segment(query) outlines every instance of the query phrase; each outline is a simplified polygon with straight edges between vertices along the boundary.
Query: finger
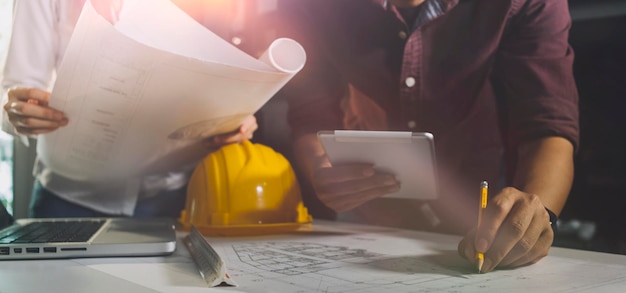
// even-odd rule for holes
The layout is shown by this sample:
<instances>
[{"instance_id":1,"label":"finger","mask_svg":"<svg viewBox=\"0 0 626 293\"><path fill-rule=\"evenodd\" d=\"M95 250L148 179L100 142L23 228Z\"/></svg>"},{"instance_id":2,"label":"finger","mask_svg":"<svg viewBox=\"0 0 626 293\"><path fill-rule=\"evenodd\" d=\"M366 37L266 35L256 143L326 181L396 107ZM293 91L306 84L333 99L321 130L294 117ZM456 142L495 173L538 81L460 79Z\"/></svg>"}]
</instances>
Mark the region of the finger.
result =
<instances>
[{"instance_id":1,"label":"finger","mask_svg":"<svg viewBox=\"0 0 626 293\"><path fill-rule=\"evenodd\" d=\"M42 134L51 132L59 128L68 124L68 120L64 119L60 121L56 121L46 120L24 116L13 114L9 115L8 119L15 128L16 132L22 134L27 135Z\"/></svg>"},{"instance_id":2,"label":"finger","mask_svg":"<svg viewBox=\"0 0 626 293\"><path fill-rule=\"evenodd\" d=\"M258 125L256 121L256 117L253 115L247 117L239 128L230 132L217 135L207 138L202 142L209 148L216 149L231 143L237 143L241 142L245 140L249 140L253 138L253 133L258 129Z\"/></svg>"},{"instance_id":3,"label":"finger","mask_svg":"<svg viewBox=\"0 0 626 293\"><path fill-rule=\"evenodd\" d=\"M242 130L239 135L241 137L240 140L250 140L253 138L254 132L259 128L255 125L254 125L249 128L245 129L242 129Z\"/></svg>"},{"instance_id":4,"label":"finger","mask_svg":"<svg viewBox=\"0 0 626 293\"><path fill-rule=\"evenodd\" d=\"M8 118L16 128L31 129L56 129L59 127L67 125L67 119L59 121L44 120L25 116L13 116Z\"/></svg>"},{"instance_id":5,"label":"finger","mask_svg":"<svg viewBox=\"0 0 626 293\"><path fill-rule=\"evenodd\" d=\"M379 173L369 177L361 179L356 179L337 183L319 182L316 183L316 190L321 193L330 194L341 196L356 194L374 189L398 185L401 184L394 177L388 174L381 174Z\"/></svg>"},{"instance_id":6,"label":"finger","mask_svg":"<svg viewBox=\"0 0 626 293\"><path fill-rule=\"evenodd\" d=\"M258 125L255 116L251 115L246 118L238 130L239 137L235 139L237 139L237 141L240 141L248 139L248 140L252 139L254 132L258 129ZM231 142L233 142L232 139Z\"/></svg>"},{"instance_id":7,"label":"finger","mask_svg":"<svg viewBox=\"0 0 626 293\"><path fill-rule=\"evenodd\" d=\"M34 118L42 120L46 120L60 122L67 119L62 112L46 106L41 106L32 102L11 101L9 105L7 112L9 113L9 118L17 119Z\"/></svg>"},{"instance_id":8,"label":"finger","mask_svg":"<svg viewBox=\"0 0 626 293\"><path fill-rule=\"evenodd\" d=\"M490 271L501 263L506 258L514 260L526 254L529 250L533 248L541 232L541 227L531 225L534 218L535 205L532 203L534 196L531 196L530 202L526 200L518 201L511 210L505 222L500 228L489 250L484 257L489 259L489 265L485 267L485 271Z\"/></svg>"},{"instance_id":9,"label":"finger","mask_svg":"<svg viewBox=\"0 0 626 293\"><path fill-rule=\"evenodd\" d=\"M236 132L238 133L228 134L218 135L213 137L210 141L210 143L217 147L220 147L229 144L234 143L238 143L243 141L246 140L244 136L240 133Z\"/></svg>"},{"instance_id":10,"label":"finger","mask_svg":"<svg viewBox=\"0 0 626 293\"><path fill-rule=\"evenodd\" d=\"M500 261L499 265L504 266L508 266L512 263L528 255L535 247L542 233L544 228L540 222L535 219L533 219L530 223L527 229L522 237L517 241L511 249L509 253Z\"/></svg>"},{"instance_id":11,"label":"finger","mask_svg":"<svg viewBox=\"0 0 626 293\"><path fill-rule=\"evenodd\" d=\"M228 144L241 142L245 140L241 134L237 131L228 133L224 134L221 134L209 137L203 140L202 143L207 147L213 149L218 149Z\"/></svg>"},{"instance_id":12,"label":"finger","mask_svg":"<svg viewBox=\"0 0 626 293\"><path fill-rule=\"evenodd\" d=\"M505 224L501 227L498 235L488 254L493 262L493 268L497 265L501 265L505 266L529 253L529 251L535 247L536 243L544 229L549 229L549 217L543 206L541 201L538 196L519 192L518 194L523 195L516 203L508 217Z\"/></svg>"},{"instance_id":13,"label":"finger","mask_svg":"<svg viewBox=\"0 0 626 293\"><path fill-rule=\"evenodd\" d=\"M483 213L481 224L477 231L474 245L476 250L483 253L487 252L496 236L500 227L507 217L515 202L515 192L514 188L504 188L501 192L491 199Z\"/></svg>"},{"instance_id":14,"label":"finger","mask_svg":"<svg viewBox=\"0 0 626 293\"><path fill-rule=\"evenodd\" d=\"M516 259L512 253L504 260L507 260L500 263L504 266L513 267L529 264L536 262L547 255L554 239L554 234L549 223L550 218L542 205L538 207L528 232L527 235L532 238L527 241L522 240L513 248L513 252L518 249L523 251L525 245L530 246L530 242L534 242L527 252L521 255ZM537 239L532 240L533 237Z\"/></svg>"},{"instance_id":15,"label":"finger","mask_svg":"<svg viewBox=\"0 0 626 293\"><path fill-rule=\"evenodd\" d=\"M550 228L541 233L541 234L532 250L525 255L521 257L507 265L509 267L516 267L533 264L537 262L547 255L552 244L554 237L552 230Z\"/></svg>"},{"instance_id":16,"label":"finger","mask_svg":"<svg viewBox=\"0 0 626 293\"><path fill-rule=\"evenodd\" d=\"M19 87L8 90L9 101L16 101L29 102L35 104L35 103L43 106L47 106L50 99L50 93L46 91L36 88L32 88Z\"/></svg>"},{"instance_id":17,"label":"finger","mask_svg":"<svg viewBox=\"0 0 626 293\"><path fill-rule=\"evenodd\" d=\"M211 151L216 151L225 146L226 145L231 144L219 141L218 140L216 137L211 137L213 138L206 139L202 141L203 146Z\"/></svg>"},{"instance_id":18,"label":"finger","mask_svg":"<svg viewBox=\"0 0 626 293\"><path fill-rule=\"evenodd\" d=\"M19 133L25 135L33 135L44 134L49 133L59 128L41 128L35 129L31 128L15 127L15 128L18 134Z\"/></svg>"},{"instance_id":19,"label":"finger","mask_svg":"<svg viewBox=\"0 0 626 293\"><path fill-rule=\"evenodd\" d=\"M252 124L247 125L243 125L239 133L243 140L248 139L248 140L252 139L255 132L258 128L258 126L256 123L256 119L254 119ZM253 116L252 116L253 118L255 117Z\"/></svg>"},{"instance_id":20,"label":"finger","mask_svg":"<svg viewBox=\"0 0 626 293\"><path fill-rule=\"evenodd\" d=\"M249 132L251 130L255 131L258 127L257 121L255 116L253 115L249 116L243 121L243 122L240 128L240 132L245 133L245 132Z\"/></svg>"},{"instance_id":21,"label":"finger","mask_svg":"<svg viewBox=\"0 0 626 293\"><path fill-rule=\"evenodd\" d=\"M10 115L13 114L20 115L22 114L20 102L14 101L10 101L12 102L7 102L4 107L5 111Z\"/></svg>"},{"instance_id":22,"label":"finger","mask_svg":"<svg viewBox=\"0 0 626 293\"><path fill-rule=\"evenodd\" d=\"M317 170L314 176L315 177L315 181L320 183L323 185L342 182L367 178L372 176L376 173L374 169L372 164L364 163L354 163L350 164L338 165L332 167L326 168L321 168Z\"/></svg>"},{"instance_id":23,"label":"finger","mask_svg":"<svg viewBox=\"0 0 626 293\"><path fill-rule=\"evenodd\" d=\"M532 220L532 215L529 214L526 208L516 205L512 210L504 224L500 228L489 249L485 255L491 262L491 266L486 266L485 271L489 271L501 263L504 258L508 256L514 259L516 259L526 253L534 245L534 241L539 237L537 233L536 238L533 232L528 230L529 227ZM517 252L512 249L517 245L519 245Z\"/></svg>"},{"instance_id":24,"label":"finger","mask_svg":"<svg viewBox=\"0 0 626 293\"><path fill-rule=\"evenodd\" d=\"M476 252L474 248L473 241L475 239L475 235L476 229L472 229L460 242L457 248L459 255L469 260L474 264L475 260Z\"/></svg>"},{"instance_id":25,"label":"finger","mask_svg":"<svg viewBox=\"0 0 626 293\"><path fill-rule=\"evenodd\" d=\"M357 207L369 201L380 197L390 193L397 192L400 188L399 184L394 186L387 186L375 188L360 192L352 194L338 195L340 196L334 195L330 196L328 195L318 194L320 200L330 208L337 212L341 212L348 211Z\"/></svg>"},{"instance_id":26,"label":"finger","mask_svg":"<svg viewBox=\"0 0 626 293\"><path fill-rule=\"evenodd\" d=\"M336 211L345 211L356 207L366 202L390 193L397 192L400 188L400 183L395 180L391 175L377 175L363 180L356 180L340 184L322 185L316 184L315 189L321 201Z\"/></svg>"},{"instance_id":27,"label":"finger","mask_svg":"<svg viewBox=\"0 0 626 293\"><path fill-rule=\"evenodd\" d=\"M247 135L246 138L250 140L251 139L252 139L255 132L258 129L258 125L255 124L254 126L247 131Z\"/></svg>"},{"instance_id":28,"label":"finger","mask_svg":"<svg viewBox=\"0 0 626 293\"><path fill-rule=\"evenodd\" d=\"M252 131L248 133L243 133L237 132L239 133L227 134L217 135L208 139L204 140L205 145L214 148L220 148L226 145L234 143L240 143L246 140L252 140L254 131Z\"/></svg>"}]
</instances>

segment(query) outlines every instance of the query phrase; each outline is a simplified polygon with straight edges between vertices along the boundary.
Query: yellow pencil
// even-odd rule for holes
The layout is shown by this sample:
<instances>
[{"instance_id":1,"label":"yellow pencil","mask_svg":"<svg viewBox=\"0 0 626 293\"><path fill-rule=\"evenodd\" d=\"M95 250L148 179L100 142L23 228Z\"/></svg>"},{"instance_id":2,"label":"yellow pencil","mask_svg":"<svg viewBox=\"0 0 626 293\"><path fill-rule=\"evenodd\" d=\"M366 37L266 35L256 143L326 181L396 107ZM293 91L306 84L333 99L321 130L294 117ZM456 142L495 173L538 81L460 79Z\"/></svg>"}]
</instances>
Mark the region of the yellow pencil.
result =
<instances>
[{"instance_id":1,"label":"yellow pencil","mask_svg":"<svg viewBox=\"0 0 626 293\"><path fill-rule=\"evenodd\" d=\"M482 181L480 185L480 203L478 217L478 223L477 227L479 228L481 224L482 217L483 211L487 206L488 194L488 185L487 181ZM480 273L482 272L482 268L484 261L484 254L481 252L477 252L476 259L477 257L477 264L478 272Z\"/></svg>"}]
</instances>

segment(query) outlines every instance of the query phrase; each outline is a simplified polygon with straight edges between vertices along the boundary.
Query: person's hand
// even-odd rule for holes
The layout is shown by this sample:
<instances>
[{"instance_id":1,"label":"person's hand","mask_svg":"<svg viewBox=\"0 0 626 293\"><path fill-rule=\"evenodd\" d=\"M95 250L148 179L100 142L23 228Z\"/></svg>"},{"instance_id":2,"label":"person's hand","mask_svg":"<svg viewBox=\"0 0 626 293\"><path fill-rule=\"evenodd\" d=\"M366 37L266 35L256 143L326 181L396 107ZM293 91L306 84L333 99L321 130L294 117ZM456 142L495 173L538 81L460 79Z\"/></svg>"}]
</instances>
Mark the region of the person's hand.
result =
<instances>
[{"instance_id":1,"label":"person's hand","mask_svg":"<svg viewBox=\"0 0 626 293\"><path fill-rule=\"evenodd\" d=\"M68 120L62 112L48 106L50 96L50 92L35 88L27 88L19 87L8 90L8 100L4 107L5 114L10 122L15 128L18 133L26 135L32 135L48 133L68 124Z\"/></svg>"},{"instance_id":2,"label":"person's hand","mask_svg":"<svg viewBox=\"0 0 626 293\"><path fill-rule=\"evenodd\" d=\"M337 166L323 166L315 170L312 180L313 186L319 199L328 207L337 212L347 211L359 206L371 200L399 190L400 184L393 175L376 171L371 164L345 164Z\"/></svg>"},{"instance_id":3,"label":"person's hand","mask_svg":"<svg viewBox=\"0 0 626 293\"><path fill-rule=\"evenodd\" d=\"M496 267L516 267L535 263L548 254L554 238L554 234L551 228L549 215L538 196L526 193L511 187L504 189L491 200L484 211L481 226L471 232L459 243L458 250L461 255L476 264L476 251L483 252L485 257L482 272L492 271Z\"/></svg>"},{"instance_id":4,"label":"person's hand","mask_svg":"<svg viewBox=\"0 0 626 293\"><path fill-rule=\"evenodd\" d=\"M252 139L254 133L258 128L258 126L255 115L251 115L246 118L242 124L237 130L230 132L213 136L208 138L203 141L204 145L210 150L214 151L226 145L234 143L238 143L243 141Z\"/></svg>"}]
</instances>

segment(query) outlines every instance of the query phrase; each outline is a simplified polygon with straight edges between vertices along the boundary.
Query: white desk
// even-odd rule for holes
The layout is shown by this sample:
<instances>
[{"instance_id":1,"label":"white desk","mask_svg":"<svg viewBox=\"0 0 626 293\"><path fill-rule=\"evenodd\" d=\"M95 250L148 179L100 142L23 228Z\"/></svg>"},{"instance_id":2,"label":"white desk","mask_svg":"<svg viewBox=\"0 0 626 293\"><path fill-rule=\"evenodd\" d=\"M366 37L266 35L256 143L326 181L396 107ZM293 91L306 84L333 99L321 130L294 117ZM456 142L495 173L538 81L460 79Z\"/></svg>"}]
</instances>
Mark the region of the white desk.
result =
<instances>
[{"instance_id":1,"label":"white desk","mask_svg":"<svg viewBox=\"0 0 626 293\"><path fill-rule=\"evenodd\" d=\"M626 256L556 248L552 248L549 256L534 265L512 270L500 270L486 274L475 274L475 268L459 256L456 251L459 237L385 228L318 221L309 229L288 234L262 237L212 238L207 239L225 261L229 273L239 286L208 288L199 274L184 245L180 244L175 254L165 257L113 258L25 261L0 261L0 293L22 292L108 292L317 292L574 292L626 292Z\"/></svg>"}]
</instances>

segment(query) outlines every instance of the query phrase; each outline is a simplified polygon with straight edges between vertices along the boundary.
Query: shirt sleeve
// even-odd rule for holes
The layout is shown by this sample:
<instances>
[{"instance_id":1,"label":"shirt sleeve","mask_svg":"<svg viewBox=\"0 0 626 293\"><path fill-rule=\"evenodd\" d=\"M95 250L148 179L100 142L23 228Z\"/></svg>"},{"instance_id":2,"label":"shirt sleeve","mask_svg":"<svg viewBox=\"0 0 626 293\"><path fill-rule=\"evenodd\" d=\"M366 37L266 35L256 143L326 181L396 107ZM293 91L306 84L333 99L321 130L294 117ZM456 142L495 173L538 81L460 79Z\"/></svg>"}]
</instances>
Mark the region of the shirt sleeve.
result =
<instances>
[{"instance_id":1,"label":"shirt sleeve","mask_svg":"<svg viewBox=\"0 0 626 293\"><path fill-rule=\"evenodd\" d=\"M574 53L568 42L569 31L571 24L567 1L563 0L522 0L513 2L519 6L510 20L494 64L493 78L500 106L500 112L505 141L508 146L513 147L530 140L551 136L559 136L570 140L577 150L579 143L579 123L578 94L573 75L573 63Z\"/></svg>"},{"instance_id":2,"label":"shirt sleeve","mask_svg":"<svg viewBox=\"0 0 626 293\"><path fill-rule=\"evenodd\" d=\"M329 47L329 41L323 32L325 28L318 20L327 17L333 17L323 5L308 4L316 1L286 1L284 9L284 19L290 24L283 27L283 34L299 42L305 49L307 56L307 60L303 70L296 75L284 88L281 92L286 96L289 107L288 118L292 139L303 135L315 133L319 130L331 130L340 129L343 124L343 112L340 105L341 101L347 90L347 85L342 81L341 76L332 63L328 53Z\"/></svg>"},{"instance_id":3,"label":"shirt sleeve","mask_svg":"<svg viewBox=\"0 0 626 293\"><path fill-rule=\"evenodd\" d=\"M34 87L49 90L53 82L57 53L56 8L57 1L43 0L31 0L27 1L15 1L12 32L2 77L2 106L8 101L7 91L15 87ZM2 118L2 130L10 134L21 137L22 141L27 141L23 135L19 135L2 110L0 111Z\"/></svg>"}]
</instances>

